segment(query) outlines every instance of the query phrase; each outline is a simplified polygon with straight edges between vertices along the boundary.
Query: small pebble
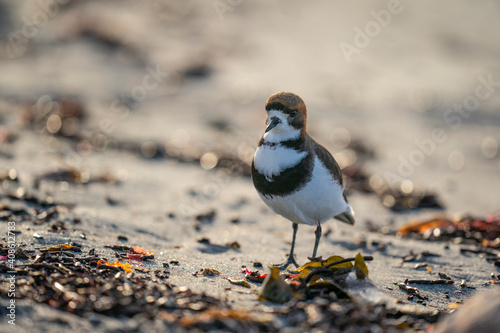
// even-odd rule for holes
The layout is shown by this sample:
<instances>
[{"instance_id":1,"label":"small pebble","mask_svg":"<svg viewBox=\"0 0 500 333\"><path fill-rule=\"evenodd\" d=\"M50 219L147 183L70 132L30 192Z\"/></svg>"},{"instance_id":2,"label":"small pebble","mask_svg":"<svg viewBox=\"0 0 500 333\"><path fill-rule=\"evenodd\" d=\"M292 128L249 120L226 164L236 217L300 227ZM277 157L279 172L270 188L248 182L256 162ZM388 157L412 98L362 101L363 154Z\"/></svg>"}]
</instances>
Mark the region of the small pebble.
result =
<instances>
[{"instance_id":1,"label":"small pebble","mask_svg":"<svg viewBox=\"0 0 500 333\"><path fill-rule=\"evenodd\" d=\"M257 268L262 268L263 266L261 262L255 261L253 264L254 267Z\"/></svg>"}]
</instances>

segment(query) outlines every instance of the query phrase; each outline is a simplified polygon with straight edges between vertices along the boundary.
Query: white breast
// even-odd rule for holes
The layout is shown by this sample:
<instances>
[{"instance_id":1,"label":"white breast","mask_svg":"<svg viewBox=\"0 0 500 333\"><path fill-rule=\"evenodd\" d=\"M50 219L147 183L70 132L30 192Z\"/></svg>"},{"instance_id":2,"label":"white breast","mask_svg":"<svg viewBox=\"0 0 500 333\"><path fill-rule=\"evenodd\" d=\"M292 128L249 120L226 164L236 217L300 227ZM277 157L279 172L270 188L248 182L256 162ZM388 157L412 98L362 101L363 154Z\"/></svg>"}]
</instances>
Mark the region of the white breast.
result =
<instances>
[{"instance_id":1,"label":"white breast","mask_svg":"<svg viewBox=\"0 0 500 333\"><path fill-rule=\"evenodd\" d=\"M267 177L271 177L277 175L286 169L296 165L307 156L307 152L299 152L293 149L279 146L260 145L257 149L254 156L254 166L259 172Z\"/></svg>"},{"instance_id":2,"label":"white breast","mask_svg":"<svg viewBox=\"0 0 500 333\"><path fill-rule=\"evenodd\" d=\"M293 222L302 224L317 225L347 210L349 207L343 196L343 186L333 179L330 173L316 156L314 162L314 167L312 177L309 183L304 187L298 191L286 196L267 196L261 195L264 202L277 213L283 216Z\"/></svg>"}]
</instances>

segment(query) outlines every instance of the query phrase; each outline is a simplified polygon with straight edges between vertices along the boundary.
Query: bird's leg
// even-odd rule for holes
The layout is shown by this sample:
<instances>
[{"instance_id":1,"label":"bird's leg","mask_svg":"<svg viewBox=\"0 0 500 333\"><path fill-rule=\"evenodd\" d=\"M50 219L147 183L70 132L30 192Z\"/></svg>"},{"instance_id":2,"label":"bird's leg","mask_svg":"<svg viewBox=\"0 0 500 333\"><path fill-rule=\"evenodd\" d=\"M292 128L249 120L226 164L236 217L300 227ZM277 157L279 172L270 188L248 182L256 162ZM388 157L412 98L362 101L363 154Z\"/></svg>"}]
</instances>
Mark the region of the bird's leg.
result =
<instances>
[{"instance_id":1,"label":"bird's leg","mask_svg":"<svg viewBox=\"0 0 500 333\"><path fill-rule=\"evenodd\" d=\"M291 247L289 256L287 260L284 264L279 265L275 265L281 270L285 269L291 264L295 265L297 268L300 267L295 260L294 255L294 249L295 245L296 235L298 228L298 224L296 223L292 223L293 230L293 234Z\"/></svg>"},{"instance_id":2,"label":"bird's leg","mask_svg":"<svg viewBox=\"0 0 500 333\"><path fill-rule=\"evenodd\" d=\"M313 253L312 258L316 258L317 251L321 236L322 232L321 226L319 223L315 231L315 241Z\"/></svg>"},{"instance_id":3,"label":"bird's leg","mask_svg":"<svg viewBox=\"0 0 500 333\"><path fill-rule=\"evenodd\" d=\"M290 262L291 261L298 267L299 267L295 261L293 253L294 253L295 242L296 240L296 236L298 228L298 224L296 223L292 223L293 232L291 248L288 261Z\"/></svg>"}]
</instances>

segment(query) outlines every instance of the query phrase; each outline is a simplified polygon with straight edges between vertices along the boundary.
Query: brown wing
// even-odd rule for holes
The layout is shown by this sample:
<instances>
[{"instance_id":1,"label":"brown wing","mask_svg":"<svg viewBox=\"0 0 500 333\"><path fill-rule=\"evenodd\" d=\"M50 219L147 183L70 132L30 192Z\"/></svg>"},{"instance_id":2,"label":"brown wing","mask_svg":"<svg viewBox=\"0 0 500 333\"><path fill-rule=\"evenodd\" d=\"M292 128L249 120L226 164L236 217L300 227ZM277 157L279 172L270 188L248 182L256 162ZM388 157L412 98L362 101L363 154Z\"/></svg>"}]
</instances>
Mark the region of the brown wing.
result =
<instances>
[{"instance_id":1,"label":"brown wing","mask_svg":"<svg viewBox=\"0 0 500 333\"><path fill-rule=\"evenodd\" d=\"M311 143L314 141L315 145L312 145L316 154L325 167L330 171L330 173L335 180L339 182L340 185L343 185L342 174L341 170L337 162L326 148L319 144L310 137L308 137Z\"/></svg>"}]
</instances>

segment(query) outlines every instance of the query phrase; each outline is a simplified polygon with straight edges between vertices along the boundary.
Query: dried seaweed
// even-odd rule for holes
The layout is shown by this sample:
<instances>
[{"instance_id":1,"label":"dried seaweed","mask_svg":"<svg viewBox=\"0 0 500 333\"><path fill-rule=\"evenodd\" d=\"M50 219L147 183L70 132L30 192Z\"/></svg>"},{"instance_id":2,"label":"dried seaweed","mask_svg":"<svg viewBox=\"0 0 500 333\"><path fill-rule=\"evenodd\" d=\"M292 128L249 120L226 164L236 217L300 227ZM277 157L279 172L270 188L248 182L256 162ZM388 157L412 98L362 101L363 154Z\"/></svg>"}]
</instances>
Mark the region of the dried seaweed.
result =
<instances>
[{"instance_id":1,"label":"dried seaweed","mask_svg":"<svg viewBox=\"0 0 500 333\"><path fill-rule=\"evenodd\" d=\"M493 216L489 216L485 218L480 218L469 216L461 216L452 219L442 215L437 215L431 219L411 221L401 227L398 234L403 237L410 237L434 241L452 241L458 244L464 244L460 251L464 253L469 252L486 254L492 256L486 258L496 260L500 255L500 218Z\"/></svg>"}]
</instances>

